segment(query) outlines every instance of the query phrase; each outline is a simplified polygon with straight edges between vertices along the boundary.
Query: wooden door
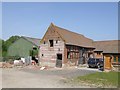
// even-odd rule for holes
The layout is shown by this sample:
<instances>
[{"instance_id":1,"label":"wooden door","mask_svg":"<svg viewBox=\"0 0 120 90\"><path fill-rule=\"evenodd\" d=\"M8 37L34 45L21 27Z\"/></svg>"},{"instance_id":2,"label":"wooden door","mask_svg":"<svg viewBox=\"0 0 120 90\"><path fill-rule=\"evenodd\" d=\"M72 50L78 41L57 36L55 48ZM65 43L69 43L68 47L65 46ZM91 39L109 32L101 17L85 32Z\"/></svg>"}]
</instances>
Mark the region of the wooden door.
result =
<instances>
[{"instance_id":1,"label":"wooden door","mask_svg":"<svg viewBox=\"0 0 120 90\"><path fill-rule=\"evenodd\" d=\"M105 69L111 69L111 57L109 56L105 56Z\"/></svg>"}]
</instances>

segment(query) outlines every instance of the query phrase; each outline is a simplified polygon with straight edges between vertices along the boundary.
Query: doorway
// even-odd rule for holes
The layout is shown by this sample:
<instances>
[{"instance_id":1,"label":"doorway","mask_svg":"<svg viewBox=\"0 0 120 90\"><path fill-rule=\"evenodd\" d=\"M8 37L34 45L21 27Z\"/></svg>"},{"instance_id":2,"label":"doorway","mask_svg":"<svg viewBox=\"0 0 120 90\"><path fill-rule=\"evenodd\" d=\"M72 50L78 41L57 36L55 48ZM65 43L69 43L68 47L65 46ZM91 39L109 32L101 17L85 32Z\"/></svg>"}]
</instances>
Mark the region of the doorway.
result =
<instances>
[{"instance_id":1,"label":"doorway","mask_svg":"<svg viewBox=\"0 0 120 90\"><path fill-rule=\"evenodd\" d=\"M57 54L56 67L57 67L61 68L62 66L62 54Z\"/></svg>"}]
</instances>

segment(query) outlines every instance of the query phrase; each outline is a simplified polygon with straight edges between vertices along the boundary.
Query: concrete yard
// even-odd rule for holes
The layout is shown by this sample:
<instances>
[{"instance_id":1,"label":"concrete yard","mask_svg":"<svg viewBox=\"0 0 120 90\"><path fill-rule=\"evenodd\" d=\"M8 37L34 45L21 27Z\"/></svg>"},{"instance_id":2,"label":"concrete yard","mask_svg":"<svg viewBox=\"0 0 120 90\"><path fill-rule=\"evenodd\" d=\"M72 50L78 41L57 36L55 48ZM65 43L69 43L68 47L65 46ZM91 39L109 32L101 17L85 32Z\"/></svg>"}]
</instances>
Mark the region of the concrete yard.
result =
<instances>
[{"instance_id":1,"label":"concrete yard","mask_svg":"<svg viewBox=\"0 0 120 90\"><path fill-rule=\"evenodd\" d=\"M59 69L43 70L39 70L23 68L17 69L19 68L7 68L9 69L5 68L7 69L2 69L2 88L88 88L91 86L84 85L80 84L82 85L71 84L67 82L65 82L65 80L70 78L82 75L86 75L87 74L96 72L98 70L83 69L71 68L63 69Z\"/></svg>"}]
</instances>

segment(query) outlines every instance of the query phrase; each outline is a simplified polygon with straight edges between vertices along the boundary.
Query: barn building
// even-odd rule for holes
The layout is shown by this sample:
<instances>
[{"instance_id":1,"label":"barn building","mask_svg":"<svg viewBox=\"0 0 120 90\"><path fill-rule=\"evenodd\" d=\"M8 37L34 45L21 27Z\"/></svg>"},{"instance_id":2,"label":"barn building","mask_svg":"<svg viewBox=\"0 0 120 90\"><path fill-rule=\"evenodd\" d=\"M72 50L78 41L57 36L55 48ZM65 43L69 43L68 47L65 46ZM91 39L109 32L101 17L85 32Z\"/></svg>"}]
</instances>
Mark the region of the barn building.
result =
<instances>
[{"instance_id":1,"label":"barn building","mask_svg":"<svg viewBox=\"0 0 120 90\"><path fill-rule=\"evenodd\" d=\"M51 23L42 39L41 39L40 43L39 56L40 65L45 66L57 67L72 66L76 66L82 64L86 64L88 59L91 58L103 58L104 60L104 69L111 69L115 66L113 65L120 65L120 48L119 46L120 40L116 40L100 41L93 41L93 40L86 37L80 34L73 32L72 32L68 30L57 26L52 23Z\"/></svg>"},{"instance_id":2,"label":"barn building","mask_svg":"<svg viewBox=\"0 0 120 90\"><path fill-rule=\"evenodd\" d=\"M55 25L52 22L50 26L49 26L47 31L41 41L40 46L40 54L39 54L41 65L47 65L55 67L55 66L58 67L63 67L65 65L75 65L87 63L86 62L89 56L93 54L93 50L95 49L93 45L93 40L86 37L80 34L75 33L59 27Z\"/></svg>"}]
</instances>

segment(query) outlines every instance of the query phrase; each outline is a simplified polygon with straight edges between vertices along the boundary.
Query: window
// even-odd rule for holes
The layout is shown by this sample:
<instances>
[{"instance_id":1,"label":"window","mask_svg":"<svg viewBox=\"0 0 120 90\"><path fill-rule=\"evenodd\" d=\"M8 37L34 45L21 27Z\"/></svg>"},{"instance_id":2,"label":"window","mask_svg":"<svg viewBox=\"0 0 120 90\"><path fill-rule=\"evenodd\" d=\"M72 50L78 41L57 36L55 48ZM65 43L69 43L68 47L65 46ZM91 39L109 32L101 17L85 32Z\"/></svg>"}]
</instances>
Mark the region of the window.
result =
<instances>
[{"instance_id":1,"label":"window","mask_svg":"<svg viewBox=\"0 0 120 90\"><path fill-rule=\"evenodd\" d=\"M76 53L76 59L78 59L78 53Z\"/></svg>"},{"instance_id":2,"label":"window","mask_svg":"<svg viewBox=\"0 0 120 90\"><path fill-rule=\"evenodd\" d=\"M114 56L114 62L116 62L116 56Z\"/></svg>"},{"instance_id":3,"label":"window","mask_svg":"<svg viewBox=\"0 0 120 90\"><path fill-rule=\"evenodd\" d=\"M50 46L51 47L53 47L53 40L49 40Z\"/></svg>"},{"instance_id":4,"label":"window","mask_svg":"<svg viewBox=\"0 0 120 90\"><path fill-rule=\"evenodd\" d=\"M101 53L102 52L97 52L97 55L100 55Z\"/></svg>"},{"instance_id":5,"label":"window","mask_svg":"<svg viewBox=\"0 0 120 90\"><path fill-rule=\"evenodd\" d=\"M72 54L72 59L74 59L75 55L73 51Z\"/></svg>"},{"instance_id":6,"label":"window","mask_svg":"<svg viewBox=\"0 0 120 90\"><path fill-rule=\"evenodd\" d=\"M73 46L72 47L71 45L70 50L73 51Z\"/></svg>"},{"instance_id":7,"label":"window","mask_svg":"<svg viewBox=\"0 0 120 90\"><path fill-rule=\"evenodd\" d=\"M70 59L70 52L67 52L67 59Z\"/></svg>"},{"instance_id":8,"label":"window","mask_svg":"<svg viewBox=\"0 0 120 90\"><path fill-rule=\"evenodd\" d=\"M58 60L62 60L62 54L57 54L57 58Z\"/></svg>"},{"instance_id":9,"label":"window","mask_svg":"<svg viewBox=\"0 0 120 90\"><path fill-rule=\"evenodd\" d=\"M118 62L120 62L120 56L118 56Z\"/></svg>"},{"instance_id":10,"label":"window","mask_svg":"<svg viewBox=\"0 0 120 90\"><path fill-rule=\"evenodd\" d=\"M70 55L70 59L74 58L73 57L73 53L71 51Z\"/></svg>"},{"instance_id":11,"label":"window","mask_svg":"<svg viewBox=\"0 0 120 90\"><path fill-rule=\"evenodd\" d=\"M33 46L33 50L37 50L37 47Z\"/></svg>"},{"instance_id":12,"label":"window","mask_svg":"<svg viewBox=\"0 0 120 90\"><path fill-rule=\"evenodd\" d=\"M58 40L56 40L56 45L58 42Z\"/></svg>"},{"instance_id":13,"label":"window","mask_svg":"<svg viewBox=\"0 0 120 90\"><path fill-rule=\"evenodd\" d=\"M58 51L60 51L60 48L58 48Z\"/></svg>"},{"instance_id":14,"label":"window","mask_svg":"<svg viewBox=\"0 0 120 90\"><path fill-rule=\"evenodd\" d=\"M44 43L45 45L45 40Z\"/></svg>"}]
</instances>

